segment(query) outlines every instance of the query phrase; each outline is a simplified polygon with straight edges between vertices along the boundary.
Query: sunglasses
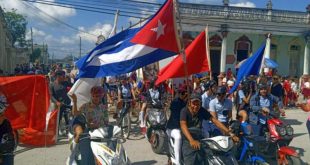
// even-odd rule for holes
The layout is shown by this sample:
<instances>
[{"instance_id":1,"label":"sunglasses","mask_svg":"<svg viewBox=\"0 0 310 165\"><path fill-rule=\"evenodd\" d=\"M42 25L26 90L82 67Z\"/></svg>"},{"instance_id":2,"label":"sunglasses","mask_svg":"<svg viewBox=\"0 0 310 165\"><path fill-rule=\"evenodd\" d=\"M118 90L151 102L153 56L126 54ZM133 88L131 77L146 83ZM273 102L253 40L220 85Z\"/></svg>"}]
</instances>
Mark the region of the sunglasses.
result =
<instances>
[{"instance_id":1,"label":"sunglasses","mask_svg":"<svg viewBox=\"0 0 310 165\"><path fill-rule=\"evenodd\" d=\"M219 93L216 95L221 96L225 96L227 94L225 93Z\"/></svg>"},{"instance_id":2,"label":"sunglasses","mask_svg":"<svg viewBox=\"0 0 310 165\"><path fill-rule=\"evenodd\" d=\"M191 104L195 106L200 106L201 104L202 103L198 100L195 100L191 101Z\"/></svg>"},{"instance_id":3,"label":"sunglasses","mask_svg":"<svg viewBox=\"0 0 310 165\"><path fill-rule=\"evenodd\" d=\"M181 92L181 94L182 96L187 95L187 92Z\"/></svg>"}]
</instances>

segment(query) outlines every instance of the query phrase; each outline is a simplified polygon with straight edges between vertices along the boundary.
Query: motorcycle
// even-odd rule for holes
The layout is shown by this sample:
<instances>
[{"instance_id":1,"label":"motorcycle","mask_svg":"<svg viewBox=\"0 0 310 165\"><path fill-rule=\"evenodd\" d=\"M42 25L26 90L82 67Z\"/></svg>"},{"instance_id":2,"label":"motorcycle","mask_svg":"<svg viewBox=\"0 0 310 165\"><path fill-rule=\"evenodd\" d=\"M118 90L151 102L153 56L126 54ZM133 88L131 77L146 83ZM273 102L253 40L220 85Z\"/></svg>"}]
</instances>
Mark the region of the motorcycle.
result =
<instances>
[{"instance_id":1,"label":"motorcycle","mask_svg":"<svg viewBox=\"0 0 310 165\"><path fill-rule=\"evenodd\" d=\"M265 137L265 143L261 143L260 148L261 153L260 154L267 158L277 159L277 163L281 165L284 164L295 164L293 165L303 164L297 151L292 148L288 146L293 138L294 131L292 127L288 124L279 119L279 114L277 111L273 112L269 112L263 111L259 106L255 106L252 108L254 114L250 114L249 121L252 126L256 128L256 133Z\"/></svg>"},{"instance_id":2,"label":"motorcycle","mask_svg":"<svg viewBox=\"0 0 310 165\"><path fill-rule=\"evenodd\" d=\"M147 126L146 137L151 144L152 149L154 153L159 154L167 154L168 152L168 137L166 133L166 128L167 118L161 102L159 100L155 101L153 100L152 104L148 104L148 109L146 121Z\"/></svg>"},{"instance_id":3,"label":"motorcycle","mask_svg":"<svg viewBox=\"0 0 310 165\"><path fill-rule=\"evenodd\" d=\"M230 124L230 128L234 134L238 136L241 140L240 147L239 146L237 147L236 158L238 158L238 162L241 164L263 165L269 165L266 161L262 156L258 155L259 149L258 147L261 142L265 140L266 139L262 136L253 136L252 128L251 125L244 123L241 124L240 121L232 121Z\"/></svg>"},{"instance_id":4,"label":"motorcycle","mask_svg":"<svg viewBox=\"0 0 310 165\"><path fill-rule=\"evenodd\" d=\"M100 128L92 130L87 133L83 133L80 137L79 146L79 150L75 156L75 162L70 164L68 156L66 165L73 165L75 164L80 165L85 164L92 165L90 164L105 165L112 165L116 164L121 165L130 165L130 161L124 148L121 143L121 139L119 138L121 135L121 128L117 126L107 126L109 127ZM71 135L70 139L73 140L73 135ZM70 147L72 150L72 142ZM88 145L90 141L90 146Z\"/></svg>"},{"instance_id":5,"label":"motorcycle","mask_svg":"<svg viewBox=\"0 0 310 165\"><path fill-rule=\"evenodd\" d=\"M235 157L232 151L233 151L234 143L231 137L227 136L218 136L210 138L205 138L200 140L201 144L201 149L204 150L205 155L205 159L204 161L209 164L216 165L230 164L234 165L238 165L238 162ZM193 137L203 137L201 129L193 128L189 128L189 132L191 133Z\"/></svg>"}]
</instances>

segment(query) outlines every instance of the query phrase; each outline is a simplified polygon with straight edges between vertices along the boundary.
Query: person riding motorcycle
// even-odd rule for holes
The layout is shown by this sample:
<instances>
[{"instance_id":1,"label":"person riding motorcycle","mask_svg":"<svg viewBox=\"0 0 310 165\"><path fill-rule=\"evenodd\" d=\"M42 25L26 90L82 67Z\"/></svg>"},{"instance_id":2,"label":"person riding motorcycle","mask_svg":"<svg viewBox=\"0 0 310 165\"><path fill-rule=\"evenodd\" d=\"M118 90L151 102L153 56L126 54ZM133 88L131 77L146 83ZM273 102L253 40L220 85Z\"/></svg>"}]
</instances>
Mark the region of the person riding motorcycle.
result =
<instances>
[{"instance_id":1,"label":"person riding motorcycle","mask_svg":"<svg viewBox=\"0 0 310 165\"><path fill-rule=\"evenodd\" d=\"M92 151L90 147L90 141L84 140L86 144L82 149L82 145L79 146L80 138L82 133L86 133L90 130L96 129L102 127L107 126L109 122L108 110L106 105L102 104L102 98L104 94L104 89L100 86L93 86L90 91L91 95L91 101L82 105L78 110L77 107L77 98L75 94L72 94L71 96L73 103L72 111L74 118L72 125L72 130L74 134L74 138L72 144L72 152L70 156L69 164L74 164L76 154L78 150L81 152L83 162L84 161L93 161L93 156Z\"/></svg>"},{"instance_id":2,"label":"person riding motorcycle","mask_svg":"<svg viewBox=\"0 0 310 165\"><path fill-rule=\"evenodd\" d=\"M6 119L4 113L8 105L7 103L6 96L5 98L4 94L0 93L0 165L13 165L14 163L14 156L13 152L15 147L15 142L11 124L10 124L9 120Z\"/></svg>"},{"instance_id":3,"label":"person riding motorcycle","mask_svg":"<svg viewBox=\"0 0 310 165\"><path fill-rule=\"evenodd\" d=\"M142 80L144 81L140 81L137 86L138 86L139 91L138 89L139 96L141 103L141 109L139 113L140 129L141 133L144 134L146 133L146 121L145 121L147 105L147 96L148 90L150 87L150 82L146 80Z\"/></svg>"},{"instance_id":4,"label":"person riding motorcycle","mask_svg":"<svg viewBox=\"0 0 310 165\"><path fill-rule=\"evenodd\" d=\"M236 101L237 101L236 105L237 113L238 116L236 117L240 119L242 123L246 121L247 121L247 119L249 107L250 100L253 93L253 89L251 87L251 83L248 79L244 79L240 84L240 88L237 92L237 97Z\"/></svg>"},{"instance_id":5,"label":"person riding motorcycle","mask_svg":"<svg viewBox=\"0 0 310 165\"><path fill-rule=\"evenodd\" d=\"M61 70L57 70L55 74L56 74L56 79L50 86L51 96L51 100L56 104L60 111L59 112L59 124L62 119L62 117L64 117L66 126L67 125L69 125L69 118L67 114L66 109L70 106L71 102L70 99L67 94L67 87L68 87L65 81L65 72Z\"/></svg>"},{"instance_id":6,"label":"person riding motorcycle","mask_svg":"<svg viewBox=\"0 0 310 165\"><path fill-rule=\"evenodd\" d=\"M204 89L205 91L201 97L202 97L202 107L207 110L209 110L209 105L210 101L214 99L216 96L216 92L218 87L216 82L213 80L211 80L204 84ZM204 137L209 137L209 132L212 130L210 121L205 120L204 119L202 124Z\"/></svg>"},{"instance_id":7,"label":"person riding motorcycle","mask_svg":"<svg viewBox=\"0 0 310 165\"><path fill-rule=\"evenodd\" d=\"M183 139L182 146L182 150L184 162L184 164L188 165L192 165L201 164L201 165L208 164L208 162L205 162L205 154L206 156L205 150L201 149L201 145L199 141L202 137L202 134L199 135L193 134L189 131L189 128L196 128L201 129L201 125L203 120L209 120L213 123L221 130L226 134L231 136L232 137L234 141L239 141L239 138L229 131L230 130L218 120L209 113L208 111L201 107L201 96L196 94L192 94L190 97L188 105L182 109L180 119L180 126L182 131L182 135L186 138Z\"/></svg>"},{"instance_id":8,"label":"person riding motorcycle","mask_svg":"<svg viewBox=\"0 0 310 165\"><path fill-rule=\"evenodd\" d=\"M170 140L172 137L174 140L174 145L173 147L174 151L170 151L170 152L174 152L175 157L175 161L174 163L178 165L181 164L181 151L182 139L180 127L180 113L182 109L186 106L188 97L188 93L186 89L187 88L180 88L178 91L178 97L171 101L170 108L169 108L171 113L170 117L168 120L166 128L166 132Z\"/></svg>"},{"instance_id":9,"label":"person riding motorcycle","mask_svg":"<svg viewBox=\"0 0 310 165\"><path fill-rule=\"evenodd\" d=\"M257 85L258 92L251 97L250 102L250 107L252 111L254 106L259 107L266 113L275 111L274 110L274 104L277 104L279 109L282 114L284 113L283 108L283 102L277 97L273 95L268 92L268 85L264 83L261 83ZM247 116L246 117L247 119Z\"/></svg>"},{"instance_id":10,"label":"person riding motorcycle","mask_svg":"<svg viewBox=\"0 0 310 165\"><path fill-rule=\"evenodd\" d=\"M160 106L162 106L161 99L161 93L158 88L155 84L155 81L151 81L153 82L150 82L150 88L148 90L146 98L147 104L147 106L156 106L160 104ZM145 114L144 119L144 121L146 121L146 116ZM148 113L146 108L146 114L147 114ZM145 122L144 125L143 125L145 128Z\"/></svg>"},{"instance_id":11,"label":"person riding motorcycle","mask_svg":"<svg viewBox=\"0 0 310 165\"><path fill-rule=\"evenodd\" d=\"M136 99L134 91L131 85L128 80L129 80L129 77L125 76L127 75L123 75L119 77L121 83L118 88L118 108L116 109L122 109L124 105L124 102L130 99L133 104Z\"/></svg>"},{"instance_id":12,"label":"person riding motorcycle","mask_svg":"<svg viewBox=\"0 0 310 165\"><path fill-rule=\"evenodd\" d=\"M232 117L232 102L231 100L226 98L227 89L226 86L219 86L216 92L216 98L210 101L209 106L209 111L210 113L213 117L218 119L223 125L228 126L228 124ZM221 135L221 133L216 127L213 131L213 136Z\"/></svg>"},{"instance_id":13,"label":"person riding motorcycle","mask_svg":"<svg viewBox=\"0 0 310 165\"><path fill-rule=\"evenodd\" d=\"M216 95L217 87L218 87L216 82L213 80L211 80L209 81L203 85L204 89L205 92L202 95L202 107L208 110L209 109L209 105L210 101L216 97Z\"/></svg>"}]
</instances>

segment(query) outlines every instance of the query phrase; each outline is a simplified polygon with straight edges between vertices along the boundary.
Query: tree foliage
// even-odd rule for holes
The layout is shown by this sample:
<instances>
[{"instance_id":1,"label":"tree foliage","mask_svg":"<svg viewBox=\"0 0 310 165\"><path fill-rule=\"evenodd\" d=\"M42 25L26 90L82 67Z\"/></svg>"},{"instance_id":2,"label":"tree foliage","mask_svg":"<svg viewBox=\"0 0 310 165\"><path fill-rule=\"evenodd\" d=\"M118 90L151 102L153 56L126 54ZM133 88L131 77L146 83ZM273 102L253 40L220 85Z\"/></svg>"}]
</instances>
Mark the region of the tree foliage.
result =
<instances>
[{"instance_id":1,"label":"tree foliage","mask_svg":"<svg viewBox=\"0 0 310 165\"><path fill-rule=\"evenodd\" d=\"M26 19L23 15L16 13L16 9L12 9L11 11L8 11L4 13L4 15L7 26L11 33L12 37L12 45L17 44L21 47L25 47L26 45L26 29L27 23L28 23Z\"/></svg>"},{"instance_id":2,"label":"tree foliage","mask_svg":"<svg viewBox=\"0 0 310 165\"><path fill-rule=\"evenodd\" d=\"M35 48L33 52L30 56L30 62L34 62L38 59L40 58L41 54L41 49L37 48L36 50Z\"/></svg>"}]
</instances>

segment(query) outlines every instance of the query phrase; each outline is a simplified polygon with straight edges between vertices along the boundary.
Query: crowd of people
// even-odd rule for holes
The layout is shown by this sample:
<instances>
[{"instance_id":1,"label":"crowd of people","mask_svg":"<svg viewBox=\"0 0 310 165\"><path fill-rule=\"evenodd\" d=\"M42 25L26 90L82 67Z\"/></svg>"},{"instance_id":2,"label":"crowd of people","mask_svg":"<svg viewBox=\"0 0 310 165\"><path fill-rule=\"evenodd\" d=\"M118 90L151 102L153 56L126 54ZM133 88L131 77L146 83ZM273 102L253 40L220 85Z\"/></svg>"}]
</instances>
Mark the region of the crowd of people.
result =
<instances>
[{"instance_id":1,"label":"crowd of people","mask_svg":"<svg viewBox=\"0 0 310 165\"><path fill-rule=\"evenodd\" d=\"M183 160L186 164L193 164L202 161L203 150L200 150L201 145L198 140L202 137L197 137L189 131L189 128L195 127L203 130L203 137L208 137L219 135L227 135L232 137L236 141L240 140L228 129L229 122L235 118L240 120L243 124L247 124L247 120L251 117L249 112L253 106L260 106L267 112L278 110L281 115L285 116L284 108L300 106L304 111L309 111L310 98L306 91L310 88L309 80L299 83L296 77L292 77L280 76L276 74L266 74L259 76L250 76L242 80L236 91L229 93L236 80L231 70L228 70L223 80L219 82L211 79L207 76L201 77L193 76L192 80L186 80L176 87L168 81L155 86L156 79L148 80L138 80L137 75L134 73L112 77L102 78L102 86L93 86L90 92L91 96L90 102L83 104L78 110L76 96L67 94L75 81L75 73L71 66L54 65L47 70L42 66L36 65L31 69L25 65L17 65L15 72L16 75L23 74L34 74L29 72L33 71L36 74L46 74L50 85L50 91L52 100L58 107L60 111L60 121L64 117L66 125L71 125L69 130L75 134L73 151L78 146L80 134L87 130L97 128L103 126L108 125L109 121L108 112L110 105L116 103L116 110L113 115L116 120L119 116L119 110L125 104L126 100L130 100L132 106L139 102L140 113L139 116L141 131L144 135L146 131L146 120L148 105L154 100L163 100L166 95L171 95L172 99L168 106L171 113L170 117L167 123L167 131L168 136L176 140L173 146L177 164ZM303 94L308 103L298 103L298 96ZM1 107L0 116L2 117L6 104L1 102ZM74 118L71 124L68 118L68 108ZM310 132L310 116L307 122L308 131ZM86 115L86 120L80 119L80 114ZM4 119L0 119L1 126L6 123ZM233 110L237 110L236 117L233 117Z\"/></svg>"}]
</instances>

